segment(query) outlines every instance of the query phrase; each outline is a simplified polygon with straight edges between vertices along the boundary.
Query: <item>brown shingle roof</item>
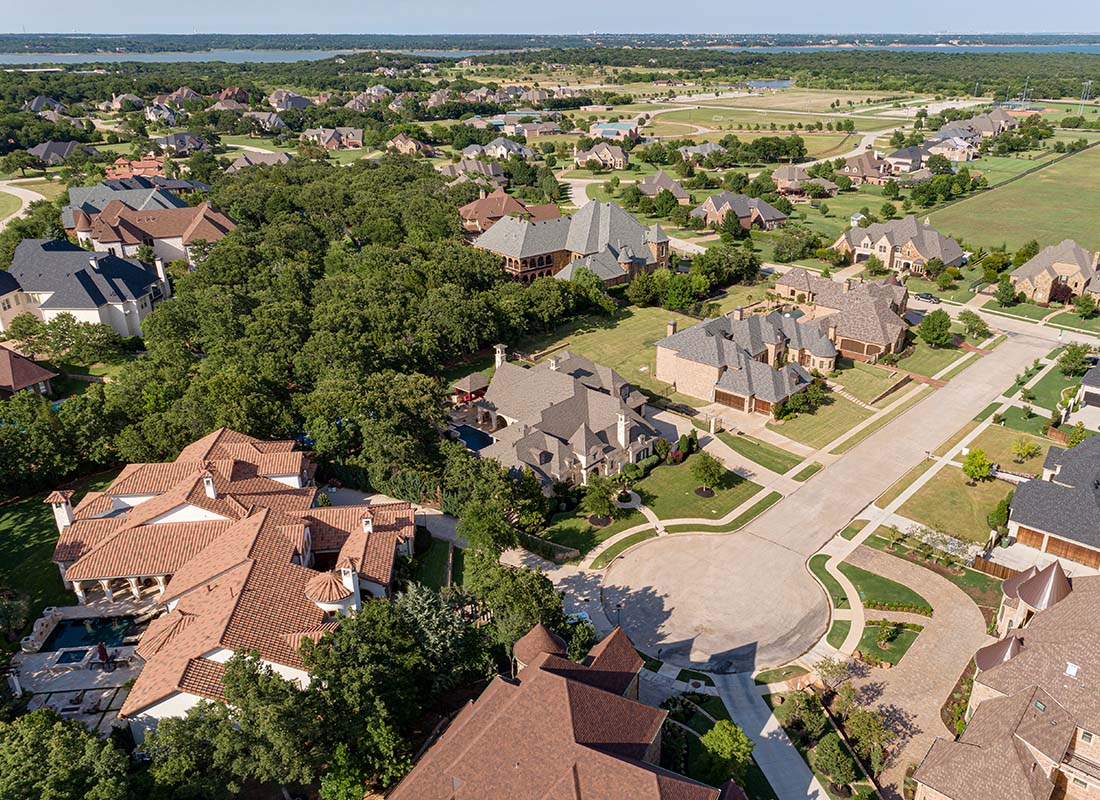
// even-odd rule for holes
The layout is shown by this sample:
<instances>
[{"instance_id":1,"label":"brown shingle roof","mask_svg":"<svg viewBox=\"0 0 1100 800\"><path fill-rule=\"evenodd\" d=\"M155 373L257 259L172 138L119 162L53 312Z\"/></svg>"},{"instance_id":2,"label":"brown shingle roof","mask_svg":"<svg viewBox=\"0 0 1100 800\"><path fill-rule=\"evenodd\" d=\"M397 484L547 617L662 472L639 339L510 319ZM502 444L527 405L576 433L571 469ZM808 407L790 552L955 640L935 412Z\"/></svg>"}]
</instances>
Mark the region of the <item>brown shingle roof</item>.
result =
<instances>
[{"instance_id":1,"label":"brown shingle roof","mask_svg":"<svg viewBox=\"0 0 1100 800\"><path fill-rule=\"evenodd\" d=\"M227 216L213 209L207 201L193 207L161 209L135 210L120 200L112 200L92 221L90 231L91 239L101 243L141 244L150 239L181 238L184 245L200 240L216 242L236 228L236 224Z\"/></svg>"},{"instance_id":2,"label":"brown shingle roof","mask_svg":"<svg viewBox=\"0 0 1100 800\"><path fill-rule=\"evenodd\" d=\"M56 377L57 374L40 366L33 361L15 352L4 346L0 345L0 390L15 392Z\"/></svg>"},{"instance_id":3,"label":"brown shingle roof","mask_svg":"<svg viewBox=\"0 0 1100 800\"><path fill-rule=\"evenodd\" d=\"M566 652L566 644L563 639L540 622L534 626L531 630L517 641L513 647L513 654L516 659L524 664L532 664L540 654L553 654L565 656Z\"/></svg>"},{"instance_id":4,"label":"brown shingle roof","mask_svg":"<svg viewBox=\"0 0 1100 800\"><path fill-rule=\"evenodd\" d=\"M392 800L486 800L491 797L524 800L595 798L602 800L718 800L718 790L663 770L642 760L658 735L666 713L556 673L571 663L557 656L541 654L521 673L517 683L497 677L476 702L467 706L390 796ZM573 664L572 668L584 672L584 666Z\"/></svg>"}]
</instances>

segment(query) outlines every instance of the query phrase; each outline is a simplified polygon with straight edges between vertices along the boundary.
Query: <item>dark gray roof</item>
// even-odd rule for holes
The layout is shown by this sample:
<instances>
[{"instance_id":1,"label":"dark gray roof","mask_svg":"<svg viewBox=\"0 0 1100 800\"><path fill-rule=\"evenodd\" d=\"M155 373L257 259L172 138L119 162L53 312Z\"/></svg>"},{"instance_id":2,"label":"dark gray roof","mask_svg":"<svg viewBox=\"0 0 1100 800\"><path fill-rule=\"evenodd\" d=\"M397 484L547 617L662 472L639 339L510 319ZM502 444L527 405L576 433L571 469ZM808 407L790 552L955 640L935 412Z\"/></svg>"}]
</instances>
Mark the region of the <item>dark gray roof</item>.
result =
<instances>
[{"instance_id":1,"label":"dark gray roof","mask_svg":"<svg viewBox=\"0 0 1100 800\"><path fill-rule=\"evenodd\" d=\"M646 196L655 196L663 190L669 190L677 200L688 199L689 195L679 183L662 170L653 175L646 176L638 185L639 190Z\"/></svg>"},{"instance_id":2,"label":"dark gray roof","mask_svg":"<svg viewBox=\"0 0 1100 800\"><path fill-rule=\"evenodd\" d=\"M69 189L70 204L62 208L61 214L62 224L67 230L74 227L73 211L77 208L90 215L97 214L113 200L120 200L134 210L185 208L188 204L177 196L159 188L120 188L113 183L100 183L90 187L73 187Z\"/></svg>"},{"instance_id":3,"label":"dark gray roof","mask_svg":"<svg viewBox=\"0 0 1100 800\"><path fill-rule=\"evenodd\" d=\"M750 217L754 208L765 222L787 220L787 215L777 209L761 198L754 198L746 195L729 192L722 192L712 196L690 213L695 216L705 216L709 206L716 213L722 213L722 208L727 207L741 219Z\"/></svg>"},{"instance_id":4,"label":"dark gray roof","mask_svg":"<svg viewBox=\"0 0 1100 800\"><path fill-rule=\"evenodd\" d=\"M173 133L165 136L156 138L151 141L161 147L179 152L188 152L194 150L202 150L207 148L207 144L205 140L193 134L187 133Z\"/></svg>"},{"instance_id":5,"label":"dark gray roof","mask_svg":"<svg viewBox=\"0 0 1100 800\"><path fill-rule=\"evenodd\" d=\"M1087 371L1080 381L1081 385L1092 388L1100 388L1100 366L1094 366Z\"/></svg>"},{"instance_id":6,"label":"dark gray roof","mask_svg":"<svg viewBox=\"0 0 1100 800\"><path fill-rule=\"evenodd\" d=\"M28 152L48 165L60 165L71 156L76 149L83 148L87 153L92 154L97 152L92 148L75 141L58 142L47 141L30 148Z\"/></svg>"},{"instance_id":7,"label":"dark gray roof","mask_svg":"<svg viewBox=\"0 0 1100 800\"><path fill-rule=\"evenodd\" d=\"M764 363L751 358L745 351L737 350L736 360L723 371L716 384L717 389L747 397L753 396L770 403L782 402L803 389L813 381L812 376L798 364L790 363L777 370Z\"/></svg>"},{"instance_id":8,"label":"dark gray roof","mask_svg":"<svg viewBox=\"0 0 1100 800\"><path fill-rule=\"evenodd\" d=\"M692 146L682 146L677 150L685 160L694 156L700 156L705 159L709 154L717 152L726 152L725 148L713 142L705 142L701 144Z\"/></svg>"},{"instance_id":9,"label":"dark gray roof","mask_svg":"<svg viewBox=\"0 0 1100 800\"><path fill-rule=\"evenodd\" d=\"M51 296L41 304L41 308L58 310L99 308L104 305L137 299L149 293L151 286L157 282L157 277L135 260L122 258L106 253L91 252L64 240L26 239L17 246L9 272L26 292L50 292Z\"/></svg>"},{"instance_id":10,"label":"dark gray roof","mask_svg":"<svg viewBox=\"0 0 1100 800\"><path fill-rule=\"evenodd\" d=\"M115 191L121 190L158 188L169 192L192 191L207 191L212 187L208 184L195 180L157 176L134 176L129 178L113 179L100 182Z\"/></svg>"},{"instance_id":11,"label":"dark gray roof","mask_svg":"<svg viewBox=\"0 0 1100 800\"><path fill-rule=\"evenodd\" d=\"M39 95L25 102L22 107L22 111L28 111L36 113L46 110L58 111L62 112L66 111L66 107L61 103L49 97Z\"/></svg>"},{"instance_id":12,"label":"dark gray roof","mask_svg":"<svg viewBox=\"0 0 1100 800\"><path fill-rule=\"evenodd\" d=\"M0 270L0 297L20 289L19 281L7 271Z\"/></svg>"},{"instance_id":13,"label":"dark gray roof","mask_svg":"<svg viewBox=\"0 0 1100 800\"><path fill-rule=\"evenodd\" d=\"M1050 533L1062 538L1100 549L1100 437L1093 437L1070 449L1051 447L1044 464L1044 468L1058 470L1051 480L1032 479L1019 485L1013 497L1010 519L1022 526Z\"/></svg>"},{"instance_id":14,"label":"dark gray roof","mask_svg":"<svg viewBox=\"0 0 1100 800\"><path fill-rule=\"evenodd\" d=\"M610 250L606 249L601 252L571 261L555 274L554 277L561 280L572 280L579 269L585 268L591 271L599 278L606 283L623 278L625 273L615 256Z\"/></svg>"}]
</instances>

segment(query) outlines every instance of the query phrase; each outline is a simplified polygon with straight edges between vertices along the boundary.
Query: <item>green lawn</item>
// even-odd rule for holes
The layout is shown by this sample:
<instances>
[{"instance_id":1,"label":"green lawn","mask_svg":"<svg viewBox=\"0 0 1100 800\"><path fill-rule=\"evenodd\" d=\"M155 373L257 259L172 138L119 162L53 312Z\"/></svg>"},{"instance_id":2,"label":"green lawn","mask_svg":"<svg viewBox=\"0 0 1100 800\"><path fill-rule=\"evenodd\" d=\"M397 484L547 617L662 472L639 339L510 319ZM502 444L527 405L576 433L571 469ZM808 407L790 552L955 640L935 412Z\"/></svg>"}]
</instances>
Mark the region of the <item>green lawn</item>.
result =
<instances>
[{"instance_id":1,"label":"green lawn","mask_svg":"<svg viewBox=\"0 0 1100 800\"><path fill-rule=\"evenodd\" d=\"M1003 423L1005 427L1018 431L1036 436L1043 436L1049 422L1049 415L1043 412L1042 409L1034 410L1029 417L1023 408L1013 406L1007 409L1003 414Z\"/></svg>"},{"instance_id":2,"label":"green lawn","mask_svg":"<svg viewBox=\"0 0 1100 800\"><path fill-rule=\"evenodd\" d=\"M846 439L831 450L830 454L838 455L845 453L923 399L932 390L926 386L919 386L914 390L909 390L904 401L887 413L881 415L854 435Z\"/></svg>"},{"instance_id":3,"label":"green lawn","mask_svg":"<svg viewBox=\"0 0 1100 800\"><path fill-rule=\"evenodd\" d=\"M707 674L693 670L687 669L681 669L677 676L677 680L684 682L696 681L708 686L714 686L712 678Z\"/></svg>"},{"instance_id":4,"label":"green lawn","mask_svg":"<svg viewBox=\"0 0 1100 800\"><path fill-rule=\"evenodd\" d=\"M1061 399L1063 392L1071 388L1075 390L1080 384L1080 377L1063 375L1060 369L1056 365L1034 385L1031 390L1035 397L1034 404L1049 410L1054 410Z\"/></svg>"},{"instance_id":5,"label":"green lawn","mask_svg":"<svg viewBox=\"0 0 1100 800\"><path fill-rule=\"evenodd\" d=\"M758 492L762 487L758 484L728 472L723 486L716 488L714 496L710 498L699 497L694 490L700 486L691 473L691 456L681 464L658 467L633 487L645 503L660 519L692 518L719 519Z\"/></svg>"},{"instance_id":6,"label":"green lawn","mask_svg":"<svg viewBox=\"0 0 1100 800\"><path fill-rule=\"evenodd\" d=\"M892 603L932 608L931 604L917 592L899 583L846 562L841 562L837 568L853 583L863 603L879 603L888 604Z\"/></svg>"},{"instance_id":7,"label":"green lawn","mask_svg":"<svg viewBox=\"0 0 1100 800\"><path fill-rule=\"evenodd\" d=\"M803 482L807 480L823 468L822 464L815 462L808 465L795 474L792 479L797 482Z\"/></svg>"},{"instance_id":8,"label":"green lawn","mask_svg":"<svg viewBox=\"0 0 1100 800\"><path fill-rule=\"evenodd\" d=\"M656 536L656 531L651 528L627 536L610 546L592 561L591 568L596 569L602 569L606 567L617 557L628 549L641 542Z\"/></svg>"},{"instance_id":9,"label":"green lawn","mask_svg":"<svg viewBox=\"0 0 1100 800\"><path fill-rule=\"evenodd\" d=\"M843 530L839 533L841 537L846 540L851 540L861 531L866 527L868 520L855 520Z\"/></svg>"},{"instance_id":10,"label":"green lawn","mask_svg":"<svg viewBox=\"0 0 1100 800\"><path fill-rule=\"evenodd\" d=\"M914 467L876 499L875 504L880 508L885 508L899 497L903 491L907 488L929 469L932 467L935 462L928 460Z\"/></svg>"},{"instance_id":11,"label":"green lawn","mask_svg":"<svg viewBox=\"0 0 1100 800\"><path fill-rule=\"evenodd\" d=\"M768 443L744 434L733 434L726 431L720 431L717 435L720 440L732 449L768 470L780 474L784 474L803 461L801 457Z\"/></svg>"},{"instance_id":12,"label":"green lawn","mask_svg":"<svg viewBox=\"0 0 1100 800\"><path fill-rule=\"evenodd\" d=\"M0 192L0 219L4 219L18 211L21 206L21 200L14 195L4 192Z\"/></svg>"},{"instance_id":13,"label":"green lawn","mask_svg":"<svg viewBox=\"0 0 1100 800\"><path fill-rule=\"evenodd\" d=\"M933 569L931 563L914 553L914 558L906 558L911 562L932 570L954 584L967 594L978 606L993 609L998 607L1002 596L1001 589L1001 580L969 568L962 568L962 572L958 574L948 569ZM864 545L903 559L913 551L903 545L897 545L893 551L889 549L890 530L881 526L865 540Z\"/></svg>"},{"instance_id":14,"label":"green lawn","mask_svg":"<svg viewBox=\"0 0 1100 800\"><path fill-rule=\"evenodd\" d=\"M968 485L967 479L959 468L945 466L900 507L898 513L932 529L941 530L949 535L983 545L987 542L990 530L986 518L1000 500L1012 490L1009 484L992 479L978 482L975 486Z\"/></svg>"},{"instance_id":15,"label":"green lawn","mask_svg":"<svg viewBox=\"0 0 1100 800\"><path fill-rule=\"evenodd\" d=\"M837 362L838 370L828 377L844 388L847 392L863 402L870 403L876 398L900 380L901 376L885 368L841 358Z\"/></svg>"},{"instance_id":16,"label":"green lawn","mask_svg":"<svg viewBox=\"0 0 1100 800\"><path fill-rule=\"evenodd\" d=\"M945 235L964 238L968 243L989 248L1003 245L1013 251L1031 238L1043 243L1055 243L1071 237L1090 250L1100 249L1100 229L1094 223L1100 216L1100 150L1090 149L1042 169L1015 182L983 192L930 215L931 223Z\"/></svg>"},{"instance_id":17,"label":"green lawn","mask_svg":"<svg viewBox=\"0 0 1100 800\"><path fill-rule=\"evenodd\" d=\"M232 145L248 147L252 147L273 152L296 152L296 148L293 145L289 146L281 146L275 143L272 139L260 137L251 137L247 135L230 135L221 137L222 145ZM234 156L239 155L239 151L230 148L228 155Z\"/></svg>"},{"instance_id":18,"label":"green lawn","mask_svg":"<svg viewBox=\"0 0 1100 800\"><path fill-rule=\"evenodd\" d=\"M1039 473L1048 450L1052 442L1046 438L991 425L982 432L970 445L970 449L981 448L990 460L1001 465L1004 469L1018 472ZM1015 441L1021 438L1038 446L1038 454L1018 464L1011 448Z\"/></svg>"},{"instance_id":19,"label":"green lawn","mask_svg":"<svg viewBox=\"0 0 1100 800\"><path fill-rule=\"evenodd\" d=\"M808 670L801 666L797 665L790 665L784 667L763 671L754 676L754 682L759 685L764 685L788 680L792 678L799 677L808 674Z\"/></svg>"},{"instance_id":20,"label":"green lawn","mask_svg":"<svg viewBox=\"0 0 1100 800\"><path fill-rule=\"evenodd\" d=\"M583 555L600 543L620 532L645 521L644 517L638 511L631 509L622 511L621 515L605 528L595 528L588 522L587 515L580 511L559 513L551 519L551 524L541 536L560 545L576 549Z\"/></svg>"},{"instance_id":21,"label":"green lawn","mask_svg":"<svg viewBox=\"0 0 1100 800\"><path fill-rule=\"evenodd\" d=\"M821 407L812 414L801 414L794 419L783 422L767 422L769 428L784 436L812 447L819 448L838 438L853 427L871 416L872 412L841 397L834 395L830 404Z\"/></svg>"},{"instance_id":22,"label":"green lawn","mask_svg":"<svg viewBox=\"0 0 1100 800\"><path fill-rule=\"evenodd\" d=\"M414 580L438 591L448 585L448 560L450 547L448 542L433 538L427 551L417 557L414 568Z\"/></svg>"},{"instance_id":23,"label":"green lawn","mask_svg":"<svg viewBox=\"0 0 1100 800\"><path fill-rule=\"evenodd\" d=\"M1094 333L1100 333L1100 315L1094 315L1085 320L1076 313L1071 311L1066 311L1055 316L1047 323L1055 325L1087 331Z\"/></svg>"},{"instance_id":24,"label":"green lawn","mask_svg":"<svg viewBox=\"0 0 1100 800\"><path fill-rule=\"evenodd\" d=\"M825 568L830 556L823 554L816 554L809 559L808 568L821 582L825 587L833 603L834 608L848 608L849 604L846 593L840 584Z\"/></svg>"},{"instance_id":25,"label":"green lawn","mask_svg":"<svg viewBox=\"0 0 1100 800\"><path fill-rule=\"evenodd\" d=\"M36 619L44 607L52 605L72 605L76 603L75 595L64 588L56 565L51 560L58 536L51 508L43 502L47 492L0 506L0 584L0 588L12 590L27 595L30 601L30 621ZM118 473L113 472L77 486L72 502L75 506L88 491L103 489Z\"/></svg>"},{"instance_id":26,"label":"green lawn","mask_svg":"<svg viewBox=\"0 0 1100 800\"><path fill-rule=\"evenodd\" d=\"M868 624L864 629L857 650L896 666L917 638L920 632L906 629L899 630L892 641L884 648L878 645L879 626Z\"/></svg>"},{"instance_id":27,"label":"green lawn","mask_svg":"<svg viewBox=\"0 0 1100 800\"><path fill-rule=\"evenodd\" d=\"M839 649L845 641L851 629L852 622L849 620L835 620L829 630L826 638L828 644L833 647Z\"/></svg>"},{"instance_id":28,"label":"green lawn","mask_svg":"<svg viewBox=\"0 0 1100 800\"><path fill-rule=\"evenodd\" d=\"M992 299L983 304L982 308L998 313L1034 321L1038 321L1051 314L1054 310L1030 303L1018 303L1003 307L997 300Z\"/></svg>"},{"instance_id":29,"label":"green lawn","mask_svg":"<svg viewBox=\"0 0 1100 800\"><path fill-rule=\"evenodd\" d=\"M710 532L733 532L748 524L752 520L784 497L778 492L772 491L757 501L745 511L740 514L729 523L723 526L709 527L702 529ZM697 532L701 530L699 525L677 525L665 527L667 533Z\"/></svg>"},{"instance_id":30,"label":"green lawn","mask_svg":"<svg viewBox=\"0 0 1100 800\"><path fill-rule=\"evenodd\" d=\"M67 196L68 188L64 183L59 180L47 180L46 179L29 181L18 184L19 187L39 193L49 200L54 200L64 195Z\"/></svg>"},{"instance_id":31,"label":"green lawn","mask_svg":"<svg viewBox=\"0 0 1100 800\"><path fill-rule=\"evenodd\" d=\"M913 333L913 341L914 349L912 354L900 360L897 366L902 369L924 376L931 377L939 373L964 354L963 349L953 346L933 348Z\"/></svg>"}]
</instances>

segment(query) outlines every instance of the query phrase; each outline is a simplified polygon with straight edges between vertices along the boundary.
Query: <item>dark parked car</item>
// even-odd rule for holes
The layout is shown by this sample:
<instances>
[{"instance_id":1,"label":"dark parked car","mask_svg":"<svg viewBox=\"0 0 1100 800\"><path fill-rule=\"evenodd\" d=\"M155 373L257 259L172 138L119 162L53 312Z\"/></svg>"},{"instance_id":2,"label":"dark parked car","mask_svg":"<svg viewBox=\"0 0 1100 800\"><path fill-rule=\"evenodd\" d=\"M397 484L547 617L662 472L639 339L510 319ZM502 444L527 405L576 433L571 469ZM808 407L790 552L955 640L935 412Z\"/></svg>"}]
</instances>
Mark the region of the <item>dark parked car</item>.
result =
<instances>
[{"instance_id":1,"label":"dark parked car","mask_svg":"<svg viewBox=\"0 0 1100 800\"><path fill-rule=\"evenodd\" d=\"M926 292L915 294L916 299L932 304L940 304L941 300L936 296Z\"/></svg>"}]
</instances>

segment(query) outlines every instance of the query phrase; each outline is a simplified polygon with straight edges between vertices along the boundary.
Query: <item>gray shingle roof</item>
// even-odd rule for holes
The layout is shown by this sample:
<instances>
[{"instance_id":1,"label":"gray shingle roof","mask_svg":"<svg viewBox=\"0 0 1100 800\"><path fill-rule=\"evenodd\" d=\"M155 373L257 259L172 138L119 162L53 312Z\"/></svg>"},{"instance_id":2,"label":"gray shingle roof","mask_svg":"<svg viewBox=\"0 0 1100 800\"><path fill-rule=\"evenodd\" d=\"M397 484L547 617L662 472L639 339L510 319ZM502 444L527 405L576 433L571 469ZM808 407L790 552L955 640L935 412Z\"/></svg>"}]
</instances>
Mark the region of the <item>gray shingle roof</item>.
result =
<instances>
[{"instance_id":1,"label":"gray shingle roof","mask_svg":"<svg viewBox=\"0 0 1100 800\"><path fill-rule=\"evenodd\" d=\"M120 200L133 209L138 210L177 208L187 207L187 203L172 193L156 188L134 188L130 189L116 188L116 184L102 182L91 187L73 187L69 189L70 204L63 207L61 213L62 225L67 229L74 227L73 210L79 209L90 215L97 214L113 200Z\"/></svg>"},{"instance_id":2,"label":"gray shingle roof","mask_svg":"<svg viewBox=\"0 0 1100 800\"><path fill-rule=\"evenodd\" d=\"M689 198L689 194L684 190L681 184L662 170L653 175L644 177L638 186L643 195L654 197L663 190L669 190L677 200L685 200Z\"/></svg>"},{"instance_id":3,"label":"gray shingle roof","mask_svg":"<svg viewBox=\"0 0 1100 800\"><path fill-rule=\"evenodd\" d=\"M737 215L739 219L750 218L754 209L765 222L786 220L788 216L760 198L753 198L746 195L729 192L722 192L708 198L705 202L690 213L694 216L705 216L708 210L716 214L722 213L723 208L727 208Z\"/></svg>"},{"instance_id":4,"label":"gray shingle roof","mask_svg":"<svg viewBox=\"0 0 1100 800\"><path fill-rule=\"evenodd\" d=\"M1044 464L1046 468L1060 468L1051 481L1036 479L1024 482L1018 486L1012 501L1010 518L1022 526L1048 532L1065 539L1100 549L1100 438L1090 438L1073 449L1051 447Z\"/></svg>"},{"instance_id":5,"label":"gray shingle roof","mask_svg":"<svg viewBox=\"0 0 1100 800\"><path fill-rule=\"evenodd\" d=\"M840 238L846 240L851 247L855 248L868 236L873 244L884 238L892 247L900 247L911 241L923 259L940 258L947 266L956 266L962 263L963 251L956 241L940 234L934 227L919 222L914 215L909 215L901 219L883 223L874 223L865 228L857 227L846 231Z\"/></svg>"},{"instance_id":6,"label":"gray shingle roof","mask_svg":"<svg viewBox=\"0 0 1100 800\"><path fill-rule=\"evenodd\" d=\"M1029 260L1012 272L1012 276L1018 279L1032 279L1043 273L1049 273L1053 279L1058 274L1054 268L1054 264L1068 264L1080 269L1087 286L1097 271L1100 253L1094 253L1087 250L1072 239L1066 239L1057 244L1045 247Z\"/></svg>"},{"instance_id":7,"label":"gray shingle roof","mask_svg":"<svg viewBox=\"0 0 1100 800\"><path fill-rule=\"evenodd\" d=\"M629 248L635 261L651 265L655 260L648 246L650 242L668 241L660 226L646 228L615 203L600 203L592 199L572 216L542 221L530 221L512 217L504 217L474 241L475 245L507 257L521 258L561 251L590 255L609 249L617 261L624 248Z\"/></svg>"},{"instance_id":8,"label":"gray shingle roof","mask_svg":"<svg viewBox=\"0 0 1100 800\"><path fill-rule=\"evenodd\" d=\"M51 292L51 296L40 306L45 309L88 309L137 299L147 294L158 279L134 259L123 259L107 253L95 253L63 240L26 239L17 246L9 272L26 292Z\"/></svg>"},{"instance_id":9,"label":"gray shingle roof","mask_svg":"<svg viewBox=\"0 0 1100 800\"><path fill-rule=\"evenodd\" d=\"M79 148L83 148L87 153L92 154L96 152L93 148L75 141L58 142L47 141L30 148L28 152L48 165L59 165L65 161Z\"/></svg>"},{"instance_id":10,"label":"gray shingle roof","mask_svg":"<svg viewBox=\"0 0 1100 800\"><path fill-rule=\"evenodd\" d=\"M683 146L677 149L682 158L686 160L694 156L698 156L704 159L712 153L719 152L726 152L725 148L713 142L705 142L699 145L689 146Z\"/></svg>"}]
</instances>

